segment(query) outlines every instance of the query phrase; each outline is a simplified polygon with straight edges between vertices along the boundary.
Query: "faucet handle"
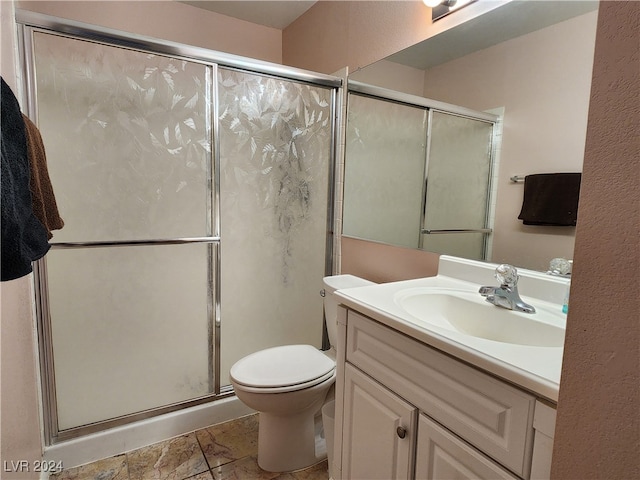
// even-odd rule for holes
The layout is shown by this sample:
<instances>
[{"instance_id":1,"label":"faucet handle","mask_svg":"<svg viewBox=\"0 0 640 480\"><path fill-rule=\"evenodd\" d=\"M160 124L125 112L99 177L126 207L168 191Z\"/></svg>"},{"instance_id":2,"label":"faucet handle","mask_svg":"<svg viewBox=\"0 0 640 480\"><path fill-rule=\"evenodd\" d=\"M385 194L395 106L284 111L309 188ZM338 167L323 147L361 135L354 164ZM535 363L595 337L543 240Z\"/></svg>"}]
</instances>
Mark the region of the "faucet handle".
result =
<instances>
[{"instance_id":1,"label":"faucet handle","mask_svg":"<svg viewBox=\"0 0 640 480\"><path fill-rule=\"evenodd\" d=\"M517 286L519 276L518 275L517 270L514 266L507 264L501 264L496 268L495 273L495 278L499 281L501 285L513 288Z\"/></svg>"}]
</instances>

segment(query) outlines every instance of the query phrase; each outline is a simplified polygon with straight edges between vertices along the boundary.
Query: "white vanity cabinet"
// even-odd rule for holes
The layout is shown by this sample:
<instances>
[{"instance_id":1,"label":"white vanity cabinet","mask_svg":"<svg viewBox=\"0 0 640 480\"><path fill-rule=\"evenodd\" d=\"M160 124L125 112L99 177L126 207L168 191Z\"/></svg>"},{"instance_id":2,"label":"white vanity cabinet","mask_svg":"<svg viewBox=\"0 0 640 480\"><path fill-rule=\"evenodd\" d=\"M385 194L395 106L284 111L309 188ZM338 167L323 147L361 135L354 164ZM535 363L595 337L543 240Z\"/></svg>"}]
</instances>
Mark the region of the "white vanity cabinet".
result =
<instances>
[{"instance_id":1,"label":"white vanity cabinet","mask_svg":"<svg viewBox=\"0 0 640 480\"><path fill-rule=\"evenodd\" d=\"M336 426L340 436L341 476L342 480L471 478L476 479L504 479L531 478L536 397L353 310L348 310L346 325L345 363L339 366L339 382L343 382L336 392L342 392L342 411L336 416L343 421Z\"/></svg>"},{"instance_id":2,"label":"white vanity cabinet","mask_svg":"<svg viewBox=\"0 0 640 480\"><path fill-rule=\"evenodd\" d=\"M343 457L343 478L358 478L370 480L409 479L413 477L412 461L415 449L415 430L417 419L417 409L413 406L348 363L345 368L345 415L343 421L343 445L348 446Z\"/></svg>"}]
</instances>

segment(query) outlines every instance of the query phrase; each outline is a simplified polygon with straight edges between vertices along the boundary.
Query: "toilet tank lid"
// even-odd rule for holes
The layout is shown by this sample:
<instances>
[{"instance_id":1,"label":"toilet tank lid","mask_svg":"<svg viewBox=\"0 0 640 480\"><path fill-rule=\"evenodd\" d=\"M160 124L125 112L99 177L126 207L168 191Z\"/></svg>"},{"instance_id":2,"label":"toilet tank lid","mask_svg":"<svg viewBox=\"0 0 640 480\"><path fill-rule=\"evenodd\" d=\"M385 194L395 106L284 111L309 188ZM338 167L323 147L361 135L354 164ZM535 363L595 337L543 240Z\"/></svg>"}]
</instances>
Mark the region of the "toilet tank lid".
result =
<instances>
[{"instance_id":1,"label":"toilet tank lid","mask_svg":"<svg viewBox=\"0 0 640 480\"><path fill-rule=\"evenodd\" d=\"M326 287L336 290L348 288L359 287L370 285L374 285L375 283L365 279L349 274L343 274L339 275L327 276L323 278L324 283Z\"/></svg>"}]
</instances>

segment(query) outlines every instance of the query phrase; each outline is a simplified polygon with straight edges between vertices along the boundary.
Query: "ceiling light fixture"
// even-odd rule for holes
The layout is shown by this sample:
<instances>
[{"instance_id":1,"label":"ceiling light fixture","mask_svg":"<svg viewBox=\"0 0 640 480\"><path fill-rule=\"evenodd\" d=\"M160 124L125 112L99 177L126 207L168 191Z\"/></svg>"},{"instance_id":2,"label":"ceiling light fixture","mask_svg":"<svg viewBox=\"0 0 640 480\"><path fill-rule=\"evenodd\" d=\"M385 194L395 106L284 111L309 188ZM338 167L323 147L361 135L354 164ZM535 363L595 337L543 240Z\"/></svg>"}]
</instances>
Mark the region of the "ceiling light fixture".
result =
<instances>
[{"instance_id":1,"label":"ceiling light fixture","mask_svg":"<svg viewBox=\"0 0 640 480\"><path fill-rule=\"evenodd\" d=\"M434 21L441 18L455 10L456 10L473 2L477 0L422 0L424 4L432 9L432 21Z\"/></svg>"}]
</instances>

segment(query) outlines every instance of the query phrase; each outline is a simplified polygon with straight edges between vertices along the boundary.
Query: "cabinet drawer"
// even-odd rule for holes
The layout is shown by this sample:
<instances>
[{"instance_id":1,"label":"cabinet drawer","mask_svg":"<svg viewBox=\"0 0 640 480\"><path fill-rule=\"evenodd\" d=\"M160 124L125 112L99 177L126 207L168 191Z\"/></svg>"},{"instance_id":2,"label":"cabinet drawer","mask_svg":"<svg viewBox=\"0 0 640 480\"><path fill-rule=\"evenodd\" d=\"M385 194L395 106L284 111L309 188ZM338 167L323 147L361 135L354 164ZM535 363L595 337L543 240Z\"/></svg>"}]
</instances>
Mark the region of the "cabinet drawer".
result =
<instances>
[{"instance_id":1,"label":"cabinet drawer","mask_svg":"<svg viewBox=\"0 0 640 480\"><path fill-rule=\"evenodd\" d=\"M348 311L346 359L461 437L483 451L515 473L525 478L529 475L533 434L532 426L535 398L528 394L419 342L352 311Z\"/></svg>"},{"instance_id":2,"label":"cabinet drawer","mask_svg":"<svg viewBox=\"0 0 640 480\"><path fill-rule=\"evenodd\" d=\"M415 480L434 480L446 478L489 480L501 479L512 480L518 480L514 475L425 416L421 414L419 420Z\"/></svg>"}]
</instances>

